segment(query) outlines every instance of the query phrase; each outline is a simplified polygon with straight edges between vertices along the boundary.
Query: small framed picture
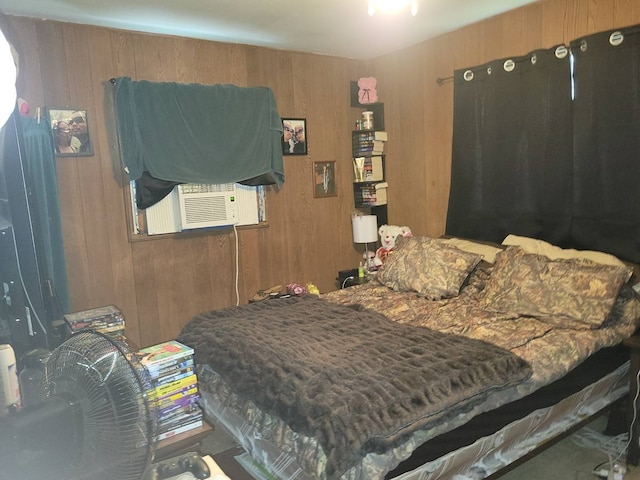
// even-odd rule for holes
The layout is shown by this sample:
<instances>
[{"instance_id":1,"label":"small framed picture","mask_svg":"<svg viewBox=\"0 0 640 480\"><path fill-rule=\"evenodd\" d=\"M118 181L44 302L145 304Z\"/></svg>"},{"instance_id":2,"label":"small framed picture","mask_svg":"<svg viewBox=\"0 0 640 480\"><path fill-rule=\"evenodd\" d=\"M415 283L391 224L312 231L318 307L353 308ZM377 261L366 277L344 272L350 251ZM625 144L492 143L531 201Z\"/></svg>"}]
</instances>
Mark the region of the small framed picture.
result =
<instances>
[{"instance_id":1,"label":"small framed picture","mask_svg":"<svg viewBox=\"0 0 640 480\"><path fill-rule=\"evenodd\" d=\"M89 156L93 155L93 149L87 119L87 110L67 108L51 108L47 110L53 135L55 154L57 156Z\"/></svg>"},{"instance_id":2,"label":"small framed picture","mask_svg":"<svg viewBox=\"0 0 640 480\"><path fill-rule=\"evenodd\" d=\"M283 126L282 149L284 155L307 155L308 150L307 149L308 137L307 132L306 119L302 118L282 118Z\"/></svg>"},{"instance_id":3,"label":"small framed picture","mask_svg":"<svg viewBox=\"0 0 640 480\"><path fill-rule=\"evenodd\" d=\"M313 163L314 198L319 198L337 196L336 187L336 178L335 161L322 161Z\"/></svg>"}]
</instances>

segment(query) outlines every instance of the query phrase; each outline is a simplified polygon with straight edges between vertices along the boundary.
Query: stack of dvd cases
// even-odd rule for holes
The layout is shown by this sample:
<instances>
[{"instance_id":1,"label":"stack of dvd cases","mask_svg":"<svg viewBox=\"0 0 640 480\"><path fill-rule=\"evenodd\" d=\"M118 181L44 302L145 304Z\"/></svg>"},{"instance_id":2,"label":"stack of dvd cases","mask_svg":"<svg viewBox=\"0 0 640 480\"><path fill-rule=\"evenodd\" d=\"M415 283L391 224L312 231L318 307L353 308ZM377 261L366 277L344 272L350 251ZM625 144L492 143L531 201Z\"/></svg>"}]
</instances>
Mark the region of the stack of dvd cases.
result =
<instances>
[{"instance_id":1,"label":"stack of dvd cases","mask_svg":"<svg viewBox=\"0 0 640 480\"><path fill-rule=\"evenodd\" d=\"M159 419L156 440L163 440L203 425L203 415L198 403L199 398L198 387L193 354L193 349L176 341L170 341L142 349L138 353L140 361L147 369L154 385L159 407Z\"/></svg>"},{"instance_id":2,"label":"stack of dvd cases","mask_svg":"<svg viewBox=\"0 0 640 480\"><path fill-rule=\"evenodd\" d=\"M125 320L123 314L117 306L109 305L92 309L65 314L64 319L69 333L74 334L81 330L90 329L121 339L124 335L125 327Z\"/></svg>"}]
</instances>

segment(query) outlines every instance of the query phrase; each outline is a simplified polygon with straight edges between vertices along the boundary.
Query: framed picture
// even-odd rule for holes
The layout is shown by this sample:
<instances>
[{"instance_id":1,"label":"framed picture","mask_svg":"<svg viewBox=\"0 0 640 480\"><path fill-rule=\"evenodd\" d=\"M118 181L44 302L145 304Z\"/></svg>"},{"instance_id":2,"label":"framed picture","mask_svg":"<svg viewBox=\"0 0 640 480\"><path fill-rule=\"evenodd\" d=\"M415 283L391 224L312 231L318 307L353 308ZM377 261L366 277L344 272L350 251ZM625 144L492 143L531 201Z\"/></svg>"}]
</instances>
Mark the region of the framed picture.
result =
<instances>
[{"instance_id":1,"label":"framed picture","mask_svg":"<svg viewBox=\"0 0 640 480\"><path fill-rule=\"evenodd\" d=\"M53 134L55 154L57 156L89 156L93 155L93 151L87 119L87 111L78 109L66 108L50 108L48 111L49 120Z\"/></svg>"},{"instance_id":2,"label":"framed picture","mask_svg":"<svg viewBox=\"0 0 640 480\"><path fill-rule=\"evenodd\" d=\"M307 149L308 137L307 133L306 119L302 118L282 118L283 130L282 145L283 155L307 155L308 150Z\"/></svg>"},{"instance_id":3,"label":"framed picture","mask_svg":"<svg viewBox=\"0 0 640 480\"><path fill-rule=\"evenodd\" d=\"M314 198L319 198L337 196L336 187L336 180L335 161L323 161L319 162L313 162Z\"/></svg>"}]
</instances>

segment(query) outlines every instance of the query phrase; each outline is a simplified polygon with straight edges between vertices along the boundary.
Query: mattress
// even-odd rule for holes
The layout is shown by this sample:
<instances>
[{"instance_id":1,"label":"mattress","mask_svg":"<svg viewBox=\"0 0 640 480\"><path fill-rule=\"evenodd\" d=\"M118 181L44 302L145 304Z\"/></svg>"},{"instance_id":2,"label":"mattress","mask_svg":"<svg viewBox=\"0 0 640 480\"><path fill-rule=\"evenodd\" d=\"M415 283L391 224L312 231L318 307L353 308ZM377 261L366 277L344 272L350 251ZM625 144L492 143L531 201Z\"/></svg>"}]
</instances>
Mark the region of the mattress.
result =
<instances>
[{"instance_id":1,"label":"mattress","mask_svg":"<svg viewBox=\"0 0 640 480\"><path fill-rule=\"evenodd\" d=\"M589 378L589 368L578 369L563 387L562 379L553 384L560 391L575 391L552 404L548 402L561 395L544 393L531 401L522 411L518 402L503 411L502 421L488 427L456 430L449 433L449 439L436 437L419 448L410 458L384 477L390 479L418 479L455 478L459 480L478 480L496 472L532 451L546 441L564 432L624 396L628 391L628 361L614 367L623 353L621 348L616 355L606 354L600 357L602 361L599 371L608 370L604 365L614 368L609 373L576 390L581 381L575 381L580 377ZM284 440L288 445L296 435L280 422L249 404L239 409L237 401L214 372L205 366L200 369L201 401L206 416L226 430L258 462L282 480L313 480L299 465L296 459L305 448L308 454L313 454L312 442L298 439L298 451L287 451L278 445ZM349 478L369 479L384 467L386 459L372 455L365 459L359 472L352 471ZM485 420L501 415L489 412ZM534 404L547 405L534 408Z\"/></svg>"}]
</instances>

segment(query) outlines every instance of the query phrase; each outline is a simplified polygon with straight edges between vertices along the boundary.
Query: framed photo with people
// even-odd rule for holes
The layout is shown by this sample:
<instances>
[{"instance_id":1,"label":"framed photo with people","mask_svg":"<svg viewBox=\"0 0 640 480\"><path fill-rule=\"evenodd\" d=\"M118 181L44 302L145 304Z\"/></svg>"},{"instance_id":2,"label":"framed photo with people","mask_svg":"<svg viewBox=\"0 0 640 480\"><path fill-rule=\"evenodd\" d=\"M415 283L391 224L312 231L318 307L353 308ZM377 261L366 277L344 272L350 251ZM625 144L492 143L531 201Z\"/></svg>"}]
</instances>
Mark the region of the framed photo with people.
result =
<instances>
[{"instance_id":1,"label":"framed photo with people","mask_svg":"<svg viewBox=\"0 0 640 480\"><path fill-rule=\"evenodd\" d=\"M336 185L336 161L317 161L313 163L313 176L314 198L332 197L337 196Z\"/></svg>"},{"instance_id":2,"label":"framed photo with people","mask_svg":"<svg viewBox=\"0 0 640 480\"><path fill-rule=\"evenodd\" d=\"M282 118L283 125L282 148L283 155L307 155L308 151L307 147L308 143L308 134L307 130L306 119L302 118Z\"/></svg>"},{"instance_id":3,"label":"framed photo with people","mask_svg":"<svg viewBox=\"0 0 640 480\"><path fill-rule=\"evenodd\" d=\"M56 156L89 156L93 155L93 148L87 118L87 110L68 108L48 108L48 114L49 120L53 135L54 150Z\"/></svg>"}]
</instances>

